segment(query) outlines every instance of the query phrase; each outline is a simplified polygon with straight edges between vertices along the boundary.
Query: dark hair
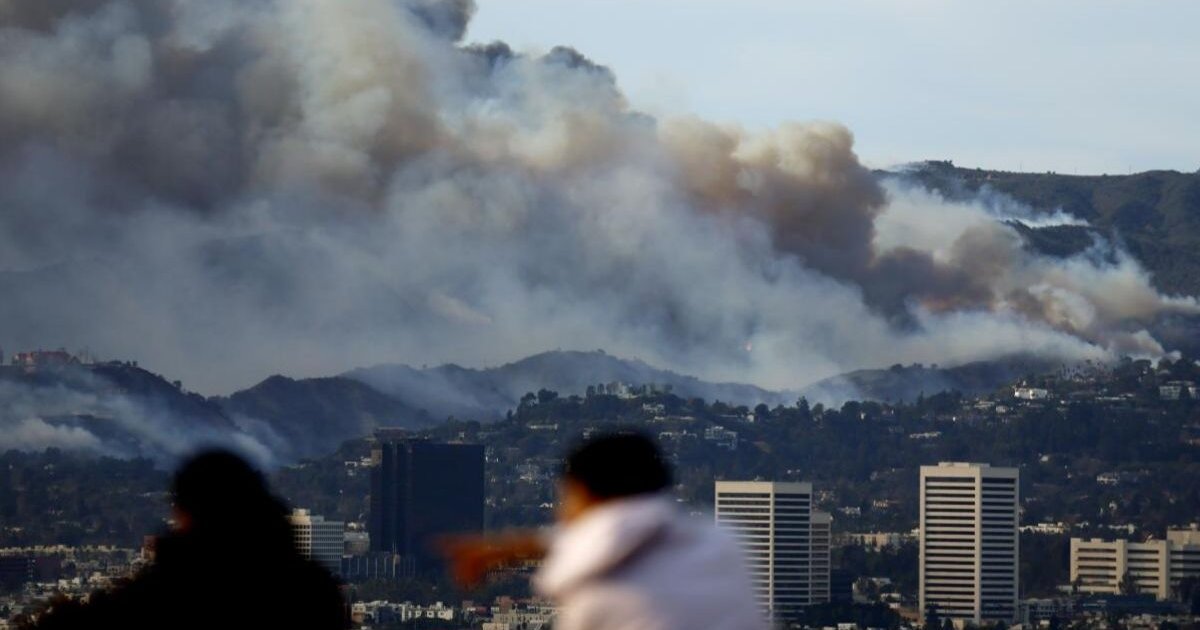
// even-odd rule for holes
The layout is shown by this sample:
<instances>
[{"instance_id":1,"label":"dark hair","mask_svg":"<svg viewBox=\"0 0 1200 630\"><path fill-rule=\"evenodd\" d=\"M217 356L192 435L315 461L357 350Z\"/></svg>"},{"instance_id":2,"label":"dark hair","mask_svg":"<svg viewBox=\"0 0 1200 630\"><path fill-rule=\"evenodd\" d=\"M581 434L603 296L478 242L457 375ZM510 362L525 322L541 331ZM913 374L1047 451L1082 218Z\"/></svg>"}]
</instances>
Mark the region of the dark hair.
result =
<instances>
[{"instance_id":1,"label":"dark hair","mask_svg":"<svg viewBox=\"0 0 1200 630\"><path fill-rule=\"evenodd\" d=\"M670 469L657 445L648 437L638 433L625 432L607 434L584 441L569 454L564 464L563 477L581 483L593 496L602 499L610 499L659 492L669 487L672 482Z\"/></svg>"},{"instance_id":2,"label":"dark hair","mask_svg":"<svg viewBox=\"0 0 1200 630\"><path fill-rule=\"evenodd\" d=\"M172 498L177 507L191 517L194 528L207 532L224 531L236 528L245 530L247 534L277 535L280 530L287 527L287 507L270 492L265 477L237 454L223 450L210 450L191 457L176 473L172 486Z\"/></svg>"}]
</instances>

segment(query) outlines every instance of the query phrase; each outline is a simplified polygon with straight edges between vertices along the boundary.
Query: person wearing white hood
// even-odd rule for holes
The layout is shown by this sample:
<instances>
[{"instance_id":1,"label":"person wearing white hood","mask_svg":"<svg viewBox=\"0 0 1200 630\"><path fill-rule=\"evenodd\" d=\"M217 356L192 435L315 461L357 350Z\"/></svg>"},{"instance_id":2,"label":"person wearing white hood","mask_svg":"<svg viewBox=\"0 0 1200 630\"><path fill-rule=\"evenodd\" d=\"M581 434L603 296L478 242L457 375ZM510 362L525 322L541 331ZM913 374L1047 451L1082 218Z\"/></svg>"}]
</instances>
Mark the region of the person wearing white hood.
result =
<instances>
[{"instance_id":1,"label":"person wearing white hood","mask_svg":"<svg viewBox=\"0 0 1200 630\"><path fill-rule=\"evenodd\" d=\"M761 630L769 627L755 599L743 556L731 537L709 522L685 516L666 493L671 484L670 470L653 441L638 434L609 434L584 443L567 457L559 486L558 527L548 533L515 532L487 537L458 538L445 545L456 578L465 585L475 584L490 570L518 560L538 558L545 560L533 579L534 591L557 602L556 630Z\"/></svg>"}]
</instances>

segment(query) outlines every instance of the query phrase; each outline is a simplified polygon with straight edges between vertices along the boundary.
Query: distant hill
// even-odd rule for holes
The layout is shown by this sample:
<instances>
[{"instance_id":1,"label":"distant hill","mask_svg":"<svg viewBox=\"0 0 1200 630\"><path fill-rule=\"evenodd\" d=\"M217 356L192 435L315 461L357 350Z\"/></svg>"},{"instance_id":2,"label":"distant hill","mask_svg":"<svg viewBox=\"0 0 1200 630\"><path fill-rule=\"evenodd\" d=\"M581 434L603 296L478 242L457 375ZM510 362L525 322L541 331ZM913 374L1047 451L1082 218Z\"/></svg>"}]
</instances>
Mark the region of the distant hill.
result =
<instances>
[{"instance_id":1,"label":"distant hill","mask_svg":"<svg viewBox=\"0 0 1200 630\"><path fill-rule=\"evenodd\" d=\"M0 366L0 450L39 450L52 447L129 458L144 457L160 462L169 461L203 444L253 443L253 438L239 440L240 429L218 405L197 394L186 392L162 377L128 363L113 363L92 365L70 364L29 369L15 366Z\"/></svg>"},{"instance_id":2,"label":"distant hill","mask_svg":"<svg viewBox=\"0 0 1200 630\"><path fill-rule=\"evenodd\" d=\"M1064 366L1055 362L1031 357L1015 357L1003 360L976 362L948 368L919 365L904 366L896 365L886 369L872 369L858 370L822 380L803 389L802 394L811 401L837 405L849 400L872 400L881 402L908 403L917 400L920 395L928 396L947 391L957 391L967 395L985 394L1025 377L1048 374Z\"/></svg>"},{"instance_id":3,"label":"distant hill","mask_svg":"<svg viewBox=\"0 0 1200 630\"><path fill-rule=\"evenodd\" d=\"M206 444L235 447L263 464L284 463L330 453L346 440L361 437L382 426L417 428L431 424L429 415L356 380L337 377L295 380L277 375L226 398L208 398L186 391L162 377L130 363L76 364L29 369L0 365L0 450L38 451L51 448L127 458L148 458L165 467Z\"/></svg>"},{"instance_id":4,"label":"distant hill","mask_svg":"<svg viewBox=\"0 0 1200 630\"><path fill-rule=\"evenodd\" d=\"M952 368L915 366L859 371L824 380L800 391L772 391L746 384L714 383L599 352L554 352L540 354L494 368L472 369L449 365L423 370L395 364L358 369L341 376L302 379L274 376L227 397L204 398L130 363L64 366L32 370L0 366L0 450L40 451L49 448L128 458L146 457L168 468L180 457L206 444L235 446L264 463L287 463L331 453L345 441L368 435L378 427L426 428L453 416L487 422L504 417L526 393L548 388L565 396L585 393L590 386L613 383L667 387L675 396L744 405L794 405L802 393L812 402L838 406L848 400L906 401L952 389L970 393L986 392L1026 375L1051 371L1059 367L1030 359L978 363Z\"/></svg>"},{"instance_id":5,"label":"distant hill","mask_svg":"<svg viewBox=\"0 0 1200 630\"><path fill-rule=\"evenodd\" d=\"M603 352L549 351L493 368L475 369L452 365L420 369L396 363L353 370L337 377L298 379L275 376L226 398L214 399L239 425L285 452L284 460L330 453L346 440L370 434L375 428L387 426L419 429L452 417L488 422L504 417L526 393L547 389L564 396L585 394L589 386L612 383L667 386L675 396L750 406L793 405L802 394L812 402L839 406L847 400L910 401L921 396L955 389L970 394L990 391L1023 376L1050 372L1060 366L1029 358L977 363L951 368L910 366L879 370L860 370L821 381L799 391L773 391L746 384L705 382L695 377L655 368L641 361L616 357Z\"/></svg>"},{"instance_id":6,"label":"distant hill","mask_svg":"<svg viewBox=\"0 0 1200 630\"><path fill-rule=\"evenodd\" d=\"M1165 294L1200 296L1200 172L1152 171L1126 175L1075 176L1052 173L1021 173L956 167L950 162L932 161L912 165L891 175L912 181L955 200L978 199L981 192L999 193L1027 205L1036 212L1050 215L1060 210L1085 221L1088 225L1053 225L1036 227L1013 222L1031 249L1045 255L1066 257L1086 250L1097 235L1128 250L1151 274L1153 285ZM1178 350L1190 355L1200 355L1200 317L1170 314L1148 324L1149 331L1169 350Z\"/></svg>"},{"instance_id":7,"label":"distant hill","mask_svg":"<svg viewBox=\"0 0 1200 630\"><path fill-rule=\"evenodd\" d=\"M1032 246L1047 254L1065 255L1082 250L1091 244L1087 232L1095 231L1122 244L1152 273L1155 285L1167 294L1200 295L1200 172L1152 171L1127 175L1074 176L1051 173L1020 173L955 167L952 163L933 161L914 165L899 174L954 199L971 198L986 189L1007 195L1041 212L1052 213L1059 209L1087 222L1089 226L1061 226L1023 230Z\"/></svg>"},{"instance_id":8,"label":"distant hill","mask_svg":"<svg viewBox=\"0 0 1200 630\"><path fill-rule=\"evenodd\" d=\"M602 352L554 351L539 354L494 368L472 369L450 364L422 370L394 363L349 371L344 376L361 381L382 392L426 410L434 417L454 416L483 419L497 418L516 407L525 393L547 388L563 395L583 395L589 385L616 382L637 385L669 385L673 393L684 398L697 397L745 405L794 403L796 399L790 392L775 392L747 384L706 382L694 377L652 367L642 361L615 357Z\"/></svg>"},{"instance_id":9,"label":"distant hill","mask_svg":"<svg viewBox=\"0 0 1200 630\"><path fill-rule=\"evenodd\" d=\"M290 459L328 454L338 447L343 441L368 435L378 427L420 428L430 423L429 414L398 398L385 394L366 384L349 378L335 377L304 379L293 379L282 376L273 376L252 387L235 393L228 397L214 399L226 413L247 427L269 432L276 438L274 442L286 450Z\"/></svg>"}]
</instances>

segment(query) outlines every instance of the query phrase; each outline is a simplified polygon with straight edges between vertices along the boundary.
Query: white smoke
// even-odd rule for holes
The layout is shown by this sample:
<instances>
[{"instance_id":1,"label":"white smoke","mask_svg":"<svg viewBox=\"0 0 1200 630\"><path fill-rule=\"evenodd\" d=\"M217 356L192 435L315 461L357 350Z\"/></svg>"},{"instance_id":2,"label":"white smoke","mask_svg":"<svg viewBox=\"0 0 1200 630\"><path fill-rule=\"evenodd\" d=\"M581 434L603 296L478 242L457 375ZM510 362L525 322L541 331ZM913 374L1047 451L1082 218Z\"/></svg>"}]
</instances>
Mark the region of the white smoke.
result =
<instances>
[{"instance_id":1,"label":"white smoke","mask_svg":"<svg viewBox=\"0 0 1200 630\"><path fill-rule=\"evenodd\" d=\"M120 384L81 367L55 371L53 377L6 374L0 385L0 449L37 450L56 448L126 458L143 457L162 462L173 461L203 446L223 446L234 448L263 465L274 463L284 444L268 444L234 426L216 412L208 417L185 413L171 407L150 392L132 393Z\"/></svg>"},{"instance_id":2,"label":"white smoke","mask_svg":"<svg viewBox=\"0 0 1200 630\"><path fill-rule=\"evenodd\" d=\"M313 376L381 362L493 364L552 348L604 349L704 377L791 388L851 368L918 362L946 364L1030 352L1072 359L1106 357L1131 350L1162 352L1144 324L1163 312L1198 310L1194 300L1160 297L1137 262L1122 254L1053 260L1029 252L1005 219L1036 220L880 184L853 154L851 133L836 124L790 125L763 135L697 120L652 120L627 104L609 71L565 47L541 56L514 55L505 45L467 46L459 42L473 7L465 1L409 0L10 0L0 5L0 340L7 346L87 346L103 356L132 356L205 392L229 391L276 372Z\"/></svg>"}]
</instances>

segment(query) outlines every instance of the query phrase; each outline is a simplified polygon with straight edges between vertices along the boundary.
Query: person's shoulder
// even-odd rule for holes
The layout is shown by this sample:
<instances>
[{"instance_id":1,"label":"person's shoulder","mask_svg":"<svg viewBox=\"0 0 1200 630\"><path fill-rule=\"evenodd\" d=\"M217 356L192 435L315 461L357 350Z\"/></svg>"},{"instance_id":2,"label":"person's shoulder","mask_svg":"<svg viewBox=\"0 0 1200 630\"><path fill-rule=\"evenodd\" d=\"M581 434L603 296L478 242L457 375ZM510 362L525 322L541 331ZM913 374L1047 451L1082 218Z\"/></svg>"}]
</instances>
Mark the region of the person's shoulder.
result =
<instances>
[{"instance_id":1,"label":"person's shoulder","mask_svg":"<svg viewBox=\"0 0 1200 630\"><path fill-rule=\"evenodd\" d=\"M604 579L594 581L572 593L568 601L564 602L559 614L563 622L562 627L568 630L577 628L600 629L654 629L671 627L663 616L663 610L654 600L652 593L639 585L625 580Z\"/></svg>"},{"instance_id":2,"label":"person's shoulder","mask_svg":"<svg viewBox=\"0 0 1200 630\"><path fill-rule=\"evenodd\" d=\"M291 589L299 589L309 591L326 591L338 589L338 582L328 570L309 560L299 557L276 560L274 579L281 587Z\"/></svg>"},{"instance_id":3,"label":"person's shoulder","mask_svg":"<svg viewBox=\"0 0 1200 630\"><path fill-rule=\"evenodd\" d=\"M302 627L335 629L347 627L346 611L341 591L337 581L328 571L314 563L303 559L293 562L281 562L274 578L269 580L270 586L266 587L268 598L285 599L291 603L283 614L283 627L302 625Z\"/></svg>"},{"instance_id":4,"label":"person's shoulder","mask_svg":"<svg viewBox=\"0 0 1200 630\"><path fill-rule=\"evenodd\" d=\"M303 560L295 567L292 579L293 585L301 592L309 593L314 599L315 604L324 603L332 599L341 600L341 593L338 581L324 568L310 561Z\"/></svg>"}]
</instances>

